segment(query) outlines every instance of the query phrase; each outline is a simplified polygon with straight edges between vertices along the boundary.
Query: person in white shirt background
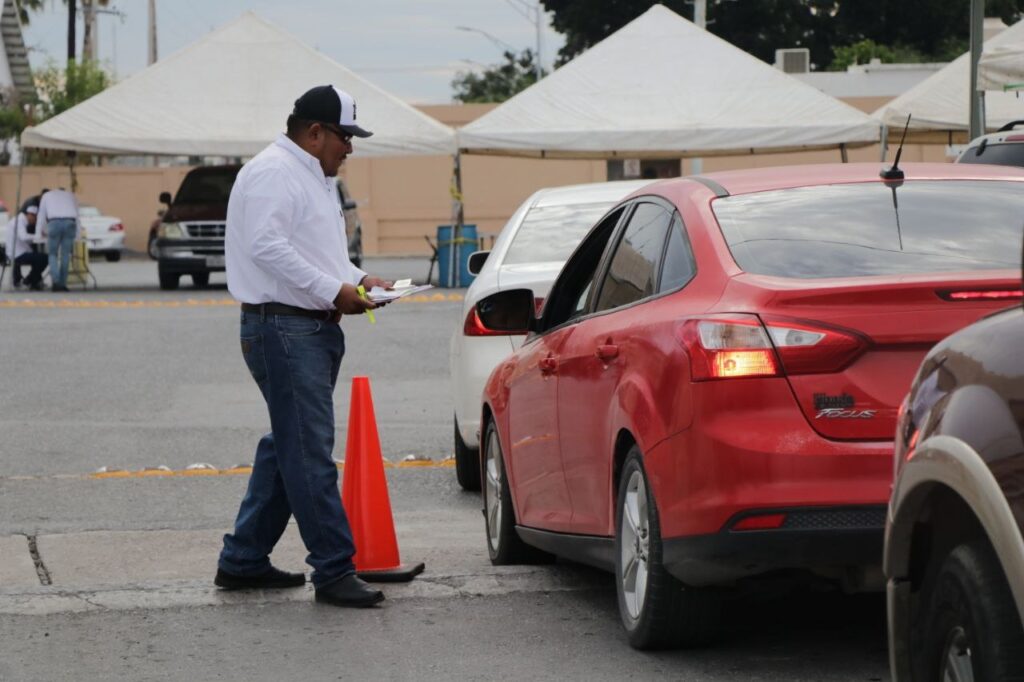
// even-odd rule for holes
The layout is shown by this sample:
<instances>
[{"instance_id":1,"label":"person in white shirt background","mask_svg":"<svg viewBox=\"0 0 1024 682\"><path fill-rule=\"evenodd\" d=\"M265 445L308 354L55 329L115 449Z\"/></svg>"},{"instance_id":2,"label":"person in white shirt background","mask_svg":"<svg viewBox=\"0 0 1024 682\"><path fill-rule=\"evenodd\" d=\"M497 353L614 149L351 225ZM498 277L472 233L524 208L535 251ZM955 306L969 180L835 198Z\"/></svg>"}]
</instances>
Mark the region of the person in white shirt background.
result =
<instances>
[{"instance_id":1,"label":"person in white shirt background","mask_svg":"<svg viewBox=\"0 0 1024 682\"><path fill-rule=\"evenodd\" d=\"M51 190L44 190L41 195L38 213L38 231L46 240L52 290L67 292L67 277L74 241L81 235L81 225L78 213L78 201L73 193L63 189Z\"/></svg>"},{"instance_id":2,"label":"person in white shirt background","mask_svg":"<svg viewBox=\"0 0 1024 682\"><path fill-rule=\"evenodd\" d=\"M29 200L23 204L22 210L11 220L7 227L8 242L6 246L12 260L13 285L17 289L24 284L32 290L39 290L43 288L42 281L48 262L46 254L38 253L33 250L33 244L36 230L38 207L33 201ZM21 266L30 266L30 273L22 279Z\"/></svg>"},{"instance_id":3,"label":"person in white shirt background","mask_svg":"<svg viewBox=\"0 0 1024 682\"><path fill-rule=\"evenodd\" d=\"M353 539L338 488L338 471L333 459L334 429L333 392L345 348L341 315L357 315L377 307L357 293L357 285L390 287L393 283L368 275L349 261L345 226L333 178L352 149L352 138L372 135L357 125L354 98L330 85L313 88L300 97L286 123L286 131L242 168L233 186L228 204L225 253L229 292L242 303L240 337L243 357L267 404L272 430L259 441L247 490L236 518L234 532L225 536L214 583L223 589L299 587L306 581L303 573L288 573L272 566L268 557L293 514L308 552L316 601L338 606L369 607L385 598L355 575Z\"/></svg>"}]
</instances>

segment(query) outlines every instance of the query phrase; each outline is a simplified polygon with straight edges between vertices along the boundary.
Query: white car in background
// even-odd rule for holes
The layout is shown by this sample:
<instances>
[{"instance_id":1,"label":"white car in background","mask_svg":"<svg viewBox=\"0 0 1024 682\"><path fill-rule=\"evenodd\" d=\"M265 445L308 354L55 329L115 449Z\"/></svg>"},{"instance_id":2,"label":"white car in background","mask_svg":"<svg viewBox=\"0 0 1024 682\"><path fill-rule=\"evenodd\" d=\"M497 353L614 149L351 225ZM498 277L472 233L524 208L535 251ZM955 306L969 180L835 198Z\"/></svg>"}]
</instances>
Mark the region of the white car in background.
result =
<instances>
[{"instance_id":1,"label":"white car in background","mask_svg":"<svg viewBox=\"0 0 1024 682\"><path fill-rule=\"evenodd\" d=\"M83 235L87 242L89 251L93 253L102 253L108 262L115 262L120 260L124 246L125 233L123 224L120 218L102 215L98 208L88 205L79 205L79 218L82 225Z\"/></svg>"},{"instance_id":2,"label":"white car in background","mask_svg":"<svg viewBox=\"0 0 1024 682\"><path fill-rule=\"evenodd\" d=\"M450 374L454 406L454 449L457 479L463 489L480 490L479 433L483 388L493 368L521 344L525 337L487 329L476 314L476 303L487 296L506 289L531 288L540 302L547 293L565 262L588 231L614 204L652 181L641 180L598 183L543 189L536 192L519 207L503 228L490 252L477 252L470 257L470 270L478 274L465 296L460 323L450 342Z\"/></svg>"}]
</instances>

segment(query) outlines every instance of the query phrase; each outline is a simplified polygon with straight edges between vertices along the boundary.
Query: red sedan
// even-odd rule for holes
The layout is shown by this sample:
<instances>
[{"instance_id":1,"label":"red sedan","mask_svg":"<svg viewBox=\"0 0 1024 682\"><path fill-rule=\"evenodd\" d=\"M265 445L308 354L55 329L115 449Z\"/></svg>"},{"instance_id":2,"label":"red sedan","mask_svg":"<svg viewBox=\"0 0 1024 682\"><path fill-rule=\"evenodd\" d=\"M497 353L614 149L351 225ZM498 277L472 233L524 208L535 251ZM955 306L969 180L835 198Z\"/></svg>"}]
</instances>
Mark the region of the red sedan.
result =
<instances>
[{"instance_id":1,"label":"red sedan","mask_svg":"<svg viewBox=\"0 0 1024 682\"><path fill-rule=\"evenodd\" d=\"M1019 259L1024 213L1024 170L1005 167L910 164L887 180L875 165L836 165L737 171L651 184L615 207L598 222L564 266L537 319L529 290L503 291L478 303L479 319L490 328L531 333L524 344L493 371L483 396L481 465L489 553L495 564L530 562L561 556L615 571L621 617L631 644L641 648L700 642L714 635L724 589L757 575L795 569L836 580L848 589L882 589L880 566L897 410L926 351L941 338L998 308L1020 301Z\"/></svg>"}]
</instances>

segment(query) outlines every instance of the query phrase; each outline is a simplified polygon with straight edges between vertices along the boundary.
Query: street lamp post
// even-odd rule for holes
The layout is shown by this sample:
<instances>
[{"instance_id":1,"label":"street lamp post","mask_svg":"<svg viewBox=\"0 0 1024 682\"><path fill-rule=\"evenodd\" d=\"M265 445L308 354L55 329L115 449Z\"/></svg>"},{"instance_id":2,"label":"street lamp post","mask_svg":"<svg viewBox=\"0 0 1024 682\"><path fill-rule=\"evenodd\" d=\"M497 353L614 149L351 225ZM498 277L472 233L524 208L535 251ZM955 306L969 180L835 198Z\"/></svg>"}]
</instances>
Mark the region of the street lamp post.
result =
<instances>
[{"instance_id":1,"label":"street lamp post","mask_svg":"<svg viewBox=\"0 0 1024 682\"><path fill-rule=\"evenodd\" d=\"M543 11L539 1L535 4L531 4L523 0L506 0L511 7L527 20L534 24L536 41L535 68L535 80L539 82L542 77L542 23Z\"/></svg>"}]
</instances>

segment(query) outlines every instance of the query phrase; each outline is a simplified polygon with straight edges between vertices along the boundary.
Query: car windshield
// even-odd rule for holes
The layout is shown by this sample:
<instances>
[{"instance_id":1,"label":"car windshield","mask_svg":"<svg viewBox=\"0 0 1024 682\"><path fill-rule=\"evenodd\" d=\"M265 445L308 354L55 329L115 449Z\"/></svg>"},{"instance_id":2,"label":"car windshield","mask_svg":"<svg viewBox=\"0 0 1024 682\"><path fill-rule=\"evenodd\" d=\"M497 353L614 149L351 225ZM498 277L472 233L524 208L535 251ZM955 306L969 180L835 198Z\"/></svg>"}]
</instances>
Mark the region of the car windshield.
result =
<instances>
[{"instance_id":1,"label":"car windshield","mask_svg":"<svg viewBox=\"0 0 1024 682\"><path fill-rule=\"evenodd\" d=\"M89 217L100 216L101 214L99 210L96 207L83 205L79 207L79 215L82 216Z\"/></svg>"},{"instance_id":2,"label":"car windshield","mask_svg":"<svg viewBox=\"0 0 1024 682\"><path fill-rule=\"evenodd\" d=\"M1020 200L1023 185L1017 182L948 180L944 181L908 181L899 186L876 182L810 187L739 195L716 200L712 206L735 261L749 273L794 278L848 277L1019 268L1024 217Z\"/></svg>"},{"instance_id":3,"label":"car windshield","mask_svg":"<svg viewBox=\"0 0 1024 682\"><path fill-rule=\"evenodd\" d=\"M1024 167L1024 143L1011 143L1007 144L988 144L983 147L976 147L968 150L956 161L960 163L1006 165ZM981 154L977 153L980 148Z\"/></svg>"},{"instance_id":4,"label":"car windshield","mask_svg":"<svg viewBox=\"0 0 1024 682\"><path fill-rule=\"evenodd\" d=\"M597 220L612 206L613 201L583 204L572 204L534 207L525 216L509 247L503 264L515 264L545 262L564 262Z\"/></svg>"},{"instance_id":5,"label":"car windshield","mask_svg":"<svg viewBox=\"0 0 1024 682\"><path fill-rule=\"evenodd\" d=\"M218 169L206 169L190 172L183 180L174 201L174 205L203 204L226 204L228 200L232 186L240 168L220 168Z\"/></svg>"}]
</instances>

